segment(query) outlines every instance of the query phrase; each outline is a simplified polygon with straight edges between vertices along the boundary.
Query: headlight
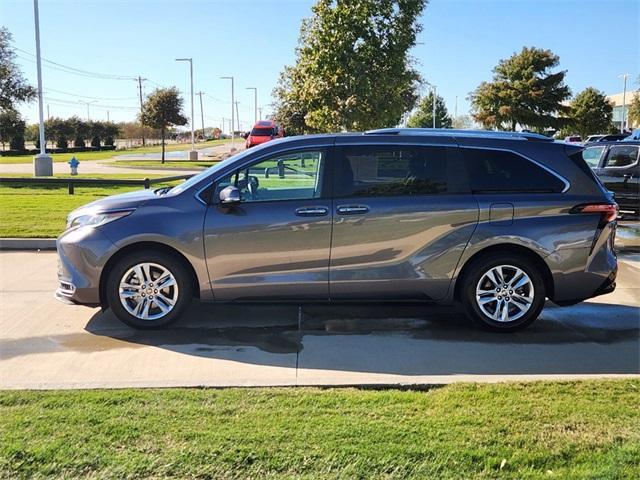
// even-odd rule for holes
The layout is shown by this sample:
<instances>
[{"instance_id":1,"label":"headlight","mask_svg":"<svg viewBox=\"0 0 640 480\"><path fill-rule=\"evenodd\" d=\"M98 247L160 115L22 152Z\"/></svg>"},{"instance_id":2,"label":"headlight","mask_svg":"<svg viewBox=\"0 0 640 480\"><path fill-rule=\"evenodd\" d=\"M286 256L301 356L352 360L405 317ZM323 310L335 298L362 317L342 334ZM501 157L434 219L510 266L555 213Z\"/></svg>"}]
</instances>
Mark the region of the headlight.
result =
<instances>
[{"instance_id":1,"label":"headlight","mask_svg":"<svg viewBox=\"0 0 640 480\"><path fill-rule=\"evenodd\" d=\"M105 212L97 213L77 216L75 217L69 217L67 220L67 230L84 226L97 227L129 215L134 211L132 210L125 210L127 211Z\"/></svg>"}]
</instances>

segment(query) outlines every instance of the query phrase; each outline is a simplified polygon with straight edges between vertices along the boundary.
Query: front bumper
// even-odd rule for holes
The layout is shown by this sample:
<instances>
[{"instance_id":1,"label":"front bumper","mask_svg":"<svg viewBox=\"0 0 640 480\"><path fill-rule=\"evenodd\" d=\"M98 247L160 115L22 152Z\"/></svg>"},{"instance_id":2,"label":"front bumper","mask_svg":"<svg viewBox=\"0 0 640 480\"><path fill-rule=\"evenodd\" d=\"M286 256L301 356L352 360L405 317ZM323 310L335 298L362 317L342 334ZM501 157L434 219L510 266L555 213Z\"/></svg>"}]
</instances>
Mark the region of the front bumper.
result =
<instances>
[{"instance_id":1,"label":"front bumper","mask_svg":"<svg viewBox=\"0 0 640 480\"><path fill-rule=\"evenodd\" d=\"M99 229L86 227L66 232L57 238L58 266L58 287L55 293L57 299L66 303L94 306L100 305L100 280L103 268L107 260L115 250L115 245L106 238Z\"/></svg>"}]
</instances>

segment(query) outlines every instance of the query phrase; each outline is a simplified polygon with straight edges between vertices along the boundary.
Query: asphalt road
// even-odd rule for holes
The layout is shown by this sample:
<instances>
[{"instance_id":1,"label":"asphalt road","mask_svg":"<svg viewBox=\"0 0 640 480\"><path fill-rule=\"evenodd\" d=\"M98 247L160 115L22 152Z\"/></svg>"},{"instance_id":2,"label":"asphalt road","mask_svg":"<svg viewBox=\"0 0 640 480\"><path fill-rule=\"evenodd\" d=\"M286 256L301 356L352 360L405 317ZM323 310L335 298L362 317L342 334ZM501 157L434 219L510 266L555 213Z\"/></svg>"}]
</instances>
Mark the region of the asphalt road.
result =
<instances>
[{"instance_id":1,"label":"asphalt road","mask_svg":"<svg viewBox=\"0 0 640 480\"><path fill-rule=\"evenodd\" d=\"M621 259L617 292L572 307L560 308L548 304L539 320L527 330L514 334L493 334L474 329L456 309L370 305L334 306L234 306L194 305L183 319L170 329L156 332L137 332L119 323L109 311L60 304L53 297L56 281L56 260L54 252L0 252L0 389L29 388L98 388L172 386L343 385L404 384L435 384L462 381L488 381L640 375L640 255L629 255Z\"/></svg>"}]
</instances>

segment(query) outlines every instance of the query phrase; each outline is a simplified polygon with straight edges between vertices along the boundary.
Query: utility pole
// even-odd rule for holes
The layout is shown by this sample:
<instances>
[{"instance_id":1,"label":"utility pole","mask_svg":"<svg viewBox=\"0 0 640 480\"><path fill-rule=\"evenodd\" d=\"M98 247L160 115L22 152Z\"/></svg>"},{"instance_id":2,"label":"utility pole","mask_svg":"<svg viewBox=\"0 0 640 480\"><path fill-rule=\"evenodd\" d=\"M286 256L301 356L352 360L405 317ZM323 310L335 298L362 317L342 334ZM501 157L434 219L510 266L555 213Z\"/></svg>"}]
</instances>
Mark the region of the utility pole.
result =
<instances>
[{"instance_id":1,"label":"utility pole","mask_svg":"<svg viewBox=\"0 0 640 480\"><path fill-rule=\"evenodd\" d=\"M236 101L235 103L236 115L237 127L238 131L241 131L239 115L238 107L239 101Z\"/></svg>"},{"instance_id":2,"label":"utility pole","mask_svg":"<svg viewBox=\"0 0 640 480\"><path fill-rule=\"evenodd\" d=\"M190 85L191 107L191 140L192 148L189 154L189 160L193 161L198 159L198 153L195 149L195 141L194 118L194 101L193 78L193 63L192 58L179 58L175 61L179 61L189 62L190 66Z\"/></svg>"},{"instance_id":3,"label":"utility pole","mask_svg":"<svg viewBox=\"0 0 640 480\"><path fill-rule=\"evenodd\" d=\"M195 94L199 96L200 102L201 113L202 133L203 139L205 138L204 123L203 104L202 96L204 95L204 92L200 91Z\"/></svg>"},{"instance_id":4,"label":"utility pole","mask_svg":"<svg viewBox=\"0 0 640 480\"><path fill-rule=\"evenodd\" d=\"M142 121L143 105L142 83L142 82L147 79L140 77L142 76L138 76L139 97L140 103L140 111L141 119ZM141 132L142 140L142 145L145 146L144 127L144 125L140 125L142 126Z\"/></svg>"},{"instance_id":5,"label":"utility pole","mask_svg":"<svg viewBox=\"0 0 640 480\"><path fill-rule=\"evenodd\" d=\"M621 133L624 133L625 127L626 102L626 83L627 77L631 75L627 73L625 74L619 75L618 78L623 78L623 99L622 114L620 130Z\"/></svg>"},{"instance_id":6,"label":"utility pole","mask_svg":"<svg viewBox=\"0 0 640 480\"><path fill-rule=\"evenodd\" d=\"M47 104L47 120L51 119L50 118L50 115L49 104Z\"/></svg>"},{"instance_id":7,"label":"utility pole","mask_svg":"<svg viewBox=\"0 0 640 480\"><path fill-rule=\"evenodd\" d=\"M259 107L258 110L259 114L258 116L259 120L262 120L262 113L263 107Z\"/></svg>"},{"instance_id":8,"label":"utility pole","mask_svg":"<svg viewBox=\"0 0 640 480\"><path fill-rule=\"evenodd\" d=\"M255 91L254 92L254 124L257 123L258 119L257 94L257 88L255 87L247 87L246 89Z\"/></svg>"},{"instance_id":9,"label":"utility pole","mask_svg":"<svg viewBox=\"0 0 640 480\"><path fill-rule=\"evenodd\" d=\"M108 109L107 112L107 122L110 122L109 111Z\"/></svg>"},{"instance_id":10,"label":"utility pole","mask_svg":"<svg viewBox=\"0 0 640 480\"><path fill-rule=\"evenodd\" d=\"M34 176L53 176L53 171L52 158L46 154L45 132L44 125L44 118L42 78L40 42L39 17L38 0L34 0L34 17L35 29L36 51L37 74L38 92L39 122L39 131L40 153L34 157Z\"/></svg>"},{"instance_id":11,"label":"utility pole","mask_svg":"<svg viewBox=\"0 0 640 480\"><path fill-rule=\"evenodd\" d=\"M226 79L231 80L231 115L232 113L231 122L231 131L232 141L231 152L235 152L235 137L233 125L235 116L234 107L235 107L234 88L234 76L224 76L220 79Z\"/></svg>"}]
</instances>

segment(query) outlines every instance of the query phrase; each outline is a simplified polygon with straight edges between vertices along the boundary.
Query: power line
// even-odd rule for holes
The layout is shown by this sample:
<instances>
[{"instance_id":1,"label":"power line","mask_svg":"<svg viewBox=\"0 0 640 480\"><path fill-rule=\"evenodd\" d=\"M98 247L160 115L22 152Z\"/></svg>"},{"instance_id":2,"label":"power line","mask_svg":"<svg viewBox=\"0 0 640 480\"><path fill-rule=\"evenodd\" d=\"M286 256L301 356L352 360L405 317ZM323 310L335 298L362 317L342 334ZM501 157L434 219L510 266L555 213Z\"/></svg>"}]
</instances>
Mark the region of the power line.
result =
<instances>
[{"instance_id":1,"label":"power line","mask_svg":"<svg viewBox=\"0 0 640 480\"><path fill-rule=\"evenodd\" d=\"M96 97L92 96L80 95L51 88L48 88L42 92L46 94L49 91L79 98L93 99L98 100L118 101L131 100L137 100L137 97Z\"/></svg>"},{"instance_id":2,"label":"power line","mask_svg":"<svg viewBox=\"0 0 640 480\"><path fill-rule=\"evenodd\" d=\"M46 63L49 68L65 71L67 73L93 78L101 79L120 80L129 80L137 78L133 76L118 75L93 72L69 66L43 58L42 61ZM26 60L34 61L35 55L28 51L17 47L14 49L29 56L33 58L26 58L19 55L17 56Z\"/></svg>"}]
</instances>

